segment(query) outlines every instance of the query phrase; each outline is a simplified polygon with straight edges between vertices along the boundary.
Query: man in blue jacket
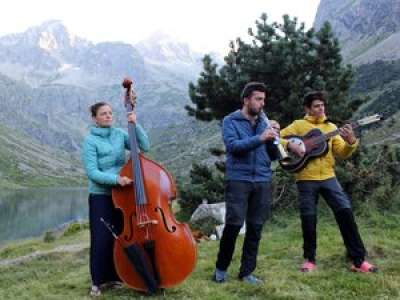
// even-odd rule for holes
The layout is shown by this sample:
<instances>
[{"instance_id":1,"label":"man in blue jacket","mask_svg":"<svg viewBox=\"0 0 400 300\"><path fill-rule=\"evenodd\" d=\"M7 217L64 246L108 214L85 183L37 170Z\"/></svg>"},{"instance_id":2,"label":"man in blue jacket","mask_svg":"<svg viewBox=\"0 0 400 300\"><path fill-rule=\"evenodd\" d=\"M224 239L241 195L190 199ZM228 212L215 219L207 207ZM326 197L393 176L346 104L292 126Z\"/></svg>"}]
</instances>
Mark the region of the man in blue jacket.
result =
<instances>
[{"instance_id":1,"label":"man in blue jacket","mask_svg":"<svg viewBox=\"0 0 400 300\"><path fill-rule=\"evenodd\" d=\"M226 222L220 244L213 280L218 283L224 282L227 277L227 270L231 262L237 237L241 227L246 221L246 231L241 260L239 279L254 284L258 284L262 281L252 274L255 269L258 249L263 225L269 215L270 205L272 199L271 182L272 173L270 165L274 151L273 141L278 137L278 133L267 124L265 119L261 117L267 94L266 86L262 83L252 82L246 85L242 92L242 109L234 112L225 117L223 121L223 138L227 153L226 163L225 182Z\"/></svg>"}]
</instances>

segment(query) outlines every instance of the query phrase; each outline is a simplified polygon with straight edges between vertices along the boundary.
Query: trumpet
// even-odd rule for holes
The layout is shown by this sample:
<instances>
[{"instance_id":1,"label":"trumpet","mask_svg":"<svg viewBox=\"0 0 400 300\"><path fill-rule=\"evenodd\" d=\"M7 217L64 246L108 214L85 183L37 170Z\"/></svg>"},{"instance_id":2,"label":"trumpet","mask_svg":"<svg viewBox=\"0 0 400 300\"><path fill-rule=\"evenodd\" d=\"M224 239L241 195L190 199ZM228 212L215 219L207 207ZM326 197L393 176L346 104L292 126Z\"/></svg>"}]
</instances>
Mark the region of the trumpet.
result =
<instances>
[{"instance_id":1,"label":"trumpet","mask_svg":"<svg viewBox=\"0 0 400 300\"><path fill-rule=\"evenodd\" d=\"M280 143L280 138L278 137L276 137L273 143L277 148L279 155L279 160L284 160L288 158L289 156L285 149L284 148ZM267 124L267 128L272 128L273 130L277 130L271 126L271 123L264 112L263 110L260 115L266 123Z\"/></svg>"}]
</instances>

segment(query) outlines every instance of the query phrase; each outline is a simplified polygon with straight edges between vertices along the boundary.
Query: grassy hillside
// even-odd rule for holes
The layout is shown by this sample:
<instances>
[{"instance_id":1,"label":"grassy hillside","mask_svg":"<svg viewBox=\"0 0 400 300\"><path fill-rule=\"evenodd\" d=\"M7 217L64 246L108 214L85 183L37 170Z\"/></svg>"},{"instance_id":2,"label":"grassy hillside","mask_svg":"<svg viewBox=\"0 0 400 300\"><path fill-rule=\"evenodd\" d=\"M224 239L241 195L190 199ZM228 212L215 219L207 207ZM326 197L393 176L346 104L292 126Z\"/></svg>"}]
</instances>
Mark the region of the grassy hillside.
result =
<instances>
[{"instance_id":1,"label":"grassy hillside","mask_svg":"<svg viewBox=\"0 0 400 300\"><path fill-rule=\"evenodd\" d=\"M366 131L362 136L363 141L367 144L374 145L381 144L400 145L400 122L399 120L400 116L400 112L396 113L380 124L382 125L377 128L370 130Z\"/></svg>"},{"instance_id":2,"label":"grassy hillside","mask_svg":"<svg viewBox=\"0 0 400 300\"><path fill-rule=\"evenodd\" d=\"M352 94L366 99L366 101L355 114L355 119L361 116L379 113L384 115L385 121L365 132L364 137L364 141L369 144L389 143L398 142L398 135L400 135L400 123L399 119L400 105L400 60L387 62L381 61L377 61L371 64L362 65L356 69L356 81L352 88Z\"/></svg>"},{"instance_id":3,"label":"grassy hillside","mask_svg":"<svg viewBox=\"0 0 400 300\"><path fill-rule=\"evenodd\" d=\"M325 215L319 221L318 268L316 272L309 274L303 274L297 270L302 261L300 224L298 217L283 214L275 216L273 222L268 223L263 234L256 273L264 281L263 285L253 287L241 282L236 279L240 258L240 253L243 237L239 237L234 259L229 271L229 281L221 286L210 281L219 244L215 241L203 242L198 245L198 260L196 269L182 285L167 290L165 298L160 295L151 298L158 299L316 299L400 299L400 262L397 258L400 254L399 215L373 215L366 218L358 217L362 235L369 251L370 260L377 264L381 270L376 274L357 274L349 272L349 264L345 258L343 244L333 217ZM89 258L88 239L88 230L84 228L74 234L72 229L55 241L47 242L32 240L14 244L0 249L0 299L89 299L88 294L90 283L88 267ZM126 288L104 291L104 299L131 299L142 298L140 294Z\"/></svg>"},{"instance_id":4,"label":"grassy hillside","mask_svg":"<svg viewBox=\"0 0 400 300\"><path fill-rule=\"evenodd\" d=\"M42 186L85 185L86 181L78 153L69 153L54 149L44 145L13 129L0 125L0 187L16 188L26 186ZM212 159L208 151L210 147L222 144L220 129L217 123L202 123L188 119L184 124L172 125L165 129L149 130L152 147L149 156L166 167L177 181L186 181L192 162L201 162L210 163Z\"/></svg>"},{"instance_id":5,"label":"grassy hillside","mask_svg":"<svg viewBox=\"0 0 400 300\"><path fill-rule=\"evenodd\" d=\"M193 119L190 119L182 125L172 125L164 130L150 132L152 145L149 156L164 165L172 175L176 178L178 182L187 182L192 162L209 164L213 162L213 156L208 152L209 148L222 145L221 129L217 122L206 123L197 121Z\"/></svg>"},{"instance_id":6,"label":"grassy hillside","mask_svg":"<svg viewBox=\"0 0 400 300\"><path fill-rule=\"evenodd\" d=\"M79 162L76 157L60 151L56 151L50 148L40 144L26 136L8 128L0 125L0 188L16 188L26 186L65 186L80 185L84 184L83 174Z\"/></svg>"}]
</instances>

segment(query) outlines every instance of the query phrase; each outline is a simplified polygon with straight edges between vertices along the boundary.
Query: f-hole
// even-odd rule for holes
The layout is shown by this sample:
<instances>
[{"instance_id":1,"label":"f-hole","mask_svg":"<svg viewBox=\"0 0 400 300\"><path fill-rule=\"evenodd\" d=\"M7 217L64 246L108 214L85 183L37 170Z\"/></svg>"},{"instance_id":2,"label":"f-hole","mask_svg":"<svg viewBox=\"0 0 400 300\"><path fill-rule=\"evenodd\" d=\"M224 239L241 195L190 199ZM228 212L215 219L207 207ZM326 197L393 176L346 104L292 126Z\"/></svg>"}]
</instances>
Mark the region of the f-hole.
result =
<instances>
[{"instance_id":1,"label":"f-hole","mask_svg":"<svg viewBox=\"0 0 400 300\"><path fill-rule=\"evenodd\" d=\"M133 237L133 223L136 218L136 214L134 213L133 213L129 216L129 234L127 235L125 235L124 239L127 241L131 241L131 240Z\"/></svg>"},{"instance_id":2,"label":"f-hole","mask_svg":"<svg viewBox=\"0 0 400 300\"><path fill-rule=\"evenodd\" d=\"M160 213L164 224L165 229L170 233L174 233L176 231L176 227L174 226L171 227L171 229L169 228L167 223L165 217L163 210L159 207L157 207L156 206L155 211Z\"/></svg>"}]
</instances>

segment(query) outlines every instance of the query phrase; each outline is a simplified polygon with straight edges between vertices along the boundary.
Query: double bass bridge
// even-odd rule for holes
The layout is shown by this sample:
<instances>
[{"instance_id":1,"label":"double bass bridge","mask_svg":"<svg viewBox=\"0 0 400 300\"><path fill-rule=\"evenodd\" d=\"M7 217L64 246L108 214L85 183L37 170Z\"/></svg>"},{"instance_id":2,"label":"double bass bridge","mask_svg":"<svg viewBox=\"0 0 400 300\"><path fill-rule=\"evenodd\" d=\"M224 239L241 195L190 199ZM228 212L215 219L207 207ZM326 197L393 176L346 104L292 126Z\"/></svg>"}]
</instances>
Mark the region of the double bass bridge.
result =
<instances>
[{"instance_id":1,"label":"double bass bridge","mask_svg":"<svg viewBox=\"0 0 400 300\"><path fill-rule=\"evenodd\" d=\"M157 225L158 223L158 221L156 220L147 220L139 222L138 221L137 226L140 228L142 228L148 225Z\"/></svg>"}]
</instances>

